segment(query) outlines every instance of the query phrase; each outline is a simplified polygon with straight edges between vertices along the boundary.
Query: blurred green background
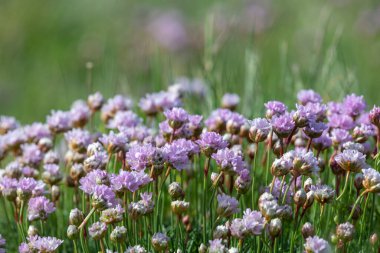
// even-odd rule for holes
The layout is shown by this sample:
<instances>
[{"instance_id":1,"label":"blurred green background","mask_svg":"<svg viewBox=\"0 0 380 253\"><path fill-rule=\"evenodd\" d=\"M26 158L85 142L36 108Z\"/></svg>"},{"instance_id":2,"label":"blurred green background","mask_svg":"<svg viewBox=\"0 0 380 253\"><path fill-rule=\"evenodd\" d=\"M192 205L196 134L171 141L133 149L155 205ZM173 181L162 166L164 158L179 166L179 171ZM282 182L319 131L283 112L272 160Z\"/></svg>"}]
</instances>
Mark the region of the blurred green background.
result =
<instances>
[{"instance_id":1,"label":"blurred green background","mask_svg":"<svg viewBox=\"0 0 380 253\"><path fill-rule=\"evenodd\" d=\"M23 123L39 120L43 121L51 109L68 109L74 99L85 98L90 91L99 90L107 97L119 92L138 98L147 92L157 91L166 87L178 76L199 77L211 86L217 95L227 91L236 92L243 96L244 107L250 114L266 100L275 98L294 103L296 91L302 87L315 88L327 99L336 99L348 92L357 92L366 96L369 104L377 103L380 74L380 9L378 1L363 0L277 1L216 1L211 0L173 1L68 0L62 1L39 0L35 1L1 0L0 5L0 114L14 115ZM88 61L93 62L92 88L88 84L88 73L85 66Z\"/></svg>"}]
</instances>

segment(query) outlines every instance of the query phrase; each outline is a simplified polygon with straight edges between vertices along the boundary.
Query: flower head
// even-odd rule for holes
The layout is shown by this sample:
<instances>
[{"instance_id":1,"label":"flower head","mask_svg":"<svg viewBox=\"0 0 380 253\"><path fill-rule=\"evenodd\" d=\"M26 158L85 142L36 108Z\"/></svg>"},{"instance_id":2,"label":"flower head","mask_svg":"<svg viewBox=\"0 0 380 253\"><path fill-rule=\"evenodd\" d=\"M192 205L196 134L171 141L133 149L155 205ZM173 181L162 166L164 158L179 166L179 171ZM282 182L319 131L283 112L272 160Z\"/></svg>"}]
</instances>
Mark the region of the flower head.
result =
<instances>
[{"instance_id":1,"label":"flower head","mask_svg":"<svg viewBox=\"0 0 380 253\"><path fill-rule=\"evenodd\" d=\"M98 240L102 239L105 235L107 231L107 226L105 223L101 222L95 222L90 226L88 230L89 234L94 240Z\"/></svg>"},{"instance_id":2,"label":"flower head","mask_svg":"<svg viewBox=\"0 0 380 253\"><path fill-rule=\"evenodd\" d=\"M343 108L345 113L353 117L355 117L361 114L366 108L366 103L364 100L363 96L358 96L354 94L352 94L346 96L343 102Z\"/></svg>"},{"instance_id":3,"label":"flower head","mask_svg":"<svg viewBox=\"0 0 380 253\"><path fill-rule=\"evenodd\" d=\"M352 149L346 149L341 153L335 156L335 160L340 166L343 170L354 172L359 172L363 169L367 167L366 160L366 156L364 155L360 152L356 150Z\"/></svg>"},{"instance_id":4,"label":"flower head","mask_svg":"<svg viewBox=\"0 0 380 253\"><path fill-rule=\"evenodd\" d=\"M268 101L268 102L264 104L266 108L266 116L269 120L270 119L274 116L279 116L285 114L286 110L287 110L287 106L281 102L277 101Z\"/></svg>"},{"instance_id":5,"label":"flower head","mask_svg":"<svg viewBox=\"0 0 380 253\"><path fill-rule=\"evenodd\" d=\"M318 93L313 90L309 89L310 90L300 90L297 94L297 98L299 102L303 105L305 105L309 103L321 103L322 101L322 97Z\"/></svg>"},{"instance_id":6,"label":"flower head","mask_svg":"<svg viewBox=\"0 0 380 253\"><path fill-rule=\"evenodd\" d=\"M229 196L225 194L219 194L217 197L218 203L217 212L220 216L225 217L229 217L234 214L238 212L239 210L238 205L239 207L239 202L233 197Z\"/></svg>"},{"instance_id":7,"label":"flower head","mask_svg":"<svg viewBox=\"0 0 380 253\"><path fill-rule=\"evenodd\" d=\"M364 178L362 183L365 189L369 191L370 192L376 193L380 192L380 173L374 169L372 168L367 168L369 169L364 169L362 170Z\"/></svg>"},{"instance_id":8,"label":"flower head","mask_svg":"<svg viewBox=\"0 0 380 253\"><path fill-rule=\"evenodd\" d=\"M330 253L331 251L331 249L327 241L317 236L312 236L314 237L310 237L306 238L306 243L304 244L305 250L308 253Z\"/></svg>"},{"instance_id":9,"label":"flower head","mask_svg":"<svg viewBox=\"0 0 380 253\"><path fill-rule=\"evenodd\" d=\"M234 110L236 108L240 101L240 99L239 95L232 93L227 93L223 95L221 105L222 103L222 107L227 109Z\"/></svg>"},{"instance_id":10,"label":"flower head","mask_svg":"<svg viewBox=\"0 0 380 253\"><path fill-rule=\"evenodd\" d=\"M28 203L28 218L30 221L37 220L45 220L47 219L49 214L54 212L56 208L55 208L53 203L48 199L44 196L38 196L40 197L35 197L30 199Z\"/></svg>"},{"instance_id":11,"label":"flower head","mask_svg":"<svg viewBox=\"0 0 380 253\"><path fill-rule=\"evenodd\" d=\"M46 120L50 130L54 133L58 133L65 132L71 129L72 125L71 114L70 112L58 111L52 111L50 115L48 117L47 115L47 120Z\"/></svg>"},{"instance_id":12,"label":"flower head","mask_svg":"<svg viewBox=\"0 0 380 253\"><path fill-rule=\"evenodd\" d=\"M219 134L215 132L206 132L201 134L200 139L195 142L200 146L201 150L205 155L209 157L219 149L222 149L228 146L227 142L224 141L222 136Z\"/></svg>"}]
</instances>

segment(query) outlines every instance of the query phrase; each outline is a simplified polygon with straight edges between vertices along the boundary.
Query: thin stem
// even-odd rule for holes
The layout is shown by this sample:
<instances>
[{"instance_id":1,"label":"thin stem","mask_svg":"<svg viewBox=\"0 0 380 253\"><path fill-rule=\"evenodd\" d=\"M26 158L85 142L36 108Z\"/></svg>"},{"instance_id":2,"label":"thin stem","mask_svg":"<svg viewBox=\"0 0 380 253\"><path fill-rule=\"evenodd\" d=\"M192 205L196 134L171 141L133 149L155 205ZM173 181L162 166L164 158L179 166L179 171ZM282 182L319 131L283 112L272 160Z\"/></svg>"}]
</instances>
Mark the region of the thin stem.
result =
<instances>
[{"instance_id":1,"label":"thin stem","mask_svg":"<svg viewBox=\"0 0 380 253\"><path fill-rule=\"evenodd\" d=\"M339 200L344 194L347 188L349 178L350 172L351 171L347 171L346 174L345 184L343 190L340 195L341 196L338 196L336 200Z\"/></svg>"},{"instance_id":2,"label":"thin stem","mask_svg":"<svg viewBox=\"0 0 380 253\"><path fill-rule=\"evenodd\" d=\"M363 191L360 195L355 202L353 206L350 214L348 218L349 221L352 217L354 213L356 207L362 197L363 196L369 192L367 191Z\"/></svg>"},{"instance_id":3,"label":"thin stem","mask_svg":"<svg viewBox=\"0 0 380 253\"><path fill-rule=\"evenodd\" d=\"M94 206L90 211L89 213L83 221L78 228L80 230L84 227L92 215L95 211L95 210Z\"/></svg>"}]
</instances>

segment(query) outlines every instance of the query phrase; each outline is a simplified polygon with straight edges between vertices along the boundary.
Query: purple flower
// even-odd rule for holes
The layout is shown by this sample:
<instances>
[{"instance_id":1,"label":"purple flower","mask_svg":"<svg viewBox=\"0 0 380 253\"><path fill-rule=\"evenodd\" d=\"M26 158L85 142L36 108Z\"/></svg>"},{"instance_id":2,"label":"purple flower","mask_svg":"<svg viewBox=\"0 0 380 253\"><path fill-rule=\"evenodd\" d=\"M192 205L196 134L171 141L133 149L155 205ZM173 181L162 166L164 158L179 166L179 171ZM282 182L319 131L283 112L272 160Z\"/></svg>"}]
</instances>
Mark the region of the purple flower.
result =
<instances>
[{"instance_id":1,"label":"purple flower","mask_svg":"<svg viewBox=\"0 0 380 253\"><path fill-rule=\"evenodd\" d=\"M247 121L245 117L238 113L234 112L232 112L230 116L230 117L226 123L226 128L229 133L234 134L238 134L240 131L241 126L245 124Z\"/></svg>"},{"instance_id":2,"label":"purple flower","mask_svg":"<svg viewBox=\"0 0 380 253\"><path fill-rule=\"evenodd\" d=\"M265 140L269 134L271 129L271 126L267 119L261 118L257 118L249 122L250 125L249 136L251 140L257 143Z\"/></svg>"},{"instance_id":3,"label":"purple flower","mask_svg":"<svg viewBox=\"0 0 380 253\"><path fill-rule=\"evenodd\" d=\"M220 194L217 196L218 204L217 211L218 215L222 216L223 217L229 217L234 214L238 212L239 210L238 205L239 207L239 202L233 197L227 195L223 193L224 194Z\"/></svg>"},{"instance_id":4,"label":"purple flower","mask_svg":"<svg viewBox=\"0 0 380 253\"><path fill-rule=\"evenodd\" d=\"M169 92L161 91L161 92L149 94L146 94L146 96L140 99L139 105L142 110L143 111L149 116L153 116L157 114L158 112L173 108L173 107L177 107L181 105L181 102L177 94Z\"/></svg>"},{"instance_id":5,"label":"purple flower","mask_svg":"<svg viewBox=\"0 0 380 253\"><path fill-rule=\"evenodd\" d=\"M71 119L75 127L83 127L88 121L91 115L91 113L90 109L86 103L82 100L76 100L72 105L70 111Z\"/></svg>"},{"instance_id":6,"label":"purple flower","mask_svg":"<svg viewBox=\"0 0 380 253\"><path fill-rule=\"evenodd\" d=\"M223 245L222 240L223 239L214 239L209 241L210 247L209 245L208 252L211 253L217 253L226 252L227 249L226 246Z\"/></svg>"},{"instance_id":7,"label":"purple flower","mask_svg":"<svg viewBox=\"0 0 380 253\"><path fill-rule=\"evenodd\" d=\"M46 183L50 185L53 185L58 183L62 178L63 177L58 165L56 164L45 164L44 167L44 171L41 176L42 180Z\"/></svg>"},{"instance_id":8,"label":"purple flower","mask_svg":"<svg viewBox=\"0 0 380 253\"><path fill-rule=\"evenodd\" d=\"M306 243L304 244L305 250L308 253L330 253L331 251L331 249L327 241L317 236L312 236L314 237L309 237L306 239Z\"/></svg>"},{"instance_id":9,"label":"purple flower","mask_svg":"<svg viewBox=\"0 0 380 253\"><path fill-rule=\"evenodd\" d=\"M107 172L102 170L94 170L90 172L87 175L79 180L80 184L79 188L83 191L88 194L92 194L94 192L96 185L109 184L110 181Z\"/></svg>"},{"instance_id":10,"label":"purple flower","mask_svg":"<svg viewBox=\"0 0 380 253\"><path fill-rule=\"evenodd\" d=\"M211 131L219 131L217 132L224 130L227 122L229 120L232 113L230 110L226 109L218 109L214 111L213 111L206 121L205 122L206 127Z\"/></svg>"},{"instance_id":11,"label":"purple flower","mask_svg":"<svg viewBox=\"0 0 380 253\"><path fill-rule=\"evenodd\" d=\"M121 95L117 95L107 100L106 104L102 107L101 112L101 117L103 121L108 122L109 119L113 117L119 111L126 111L133 107L133 101L130 99Z\"/></svg>"},{"instance_id":12,"label":"purple flower","mask_svg":"<svg viewBox=\"0 0 380 253\"><path fill-rule=\"evenodd\" d=\"M156 153L156 148L154 147L150 144L138 144L131 146L129 150L126 154L126 160L133 170L144 170L151 165L152 165L152 161Z\"/></svg>"},{"instance_id":13,"label":"purple flower","mask_svg":"<svg viewBox=\"0 0 380 253\"><path fill-rule=\"evenodd\" d=\"M297 95L297 98L300 103L300 104L305 105L309 103L320 103L322 102L322 98L319 94L314 91L310 89L308 90L300 90Z\"/></svg>"},{"instance_id":14,"label":"purple flower","mask_svg":"<svg viewBox=\"0 0 380 253\"><path fill-rule=\"evenodd\" d=\"M142 171L120 171L119 175L113 176L113 177L111 181L112 187L116 192L123 192L127 191L134 192L138 190L145 185L149 183L149 182L153 180L146 174Z\"/></svg>"},{"instance_id":15,"label":"purple flower","mask_svg":"<svg viewBox=\"0 0 380 253\"><path fill-rule=\"evenodd\" d=\"M366 163L366 156L357 150L347 149L335 156L335 161L339 164L341 168L347 171L355 172L359 172L363 169L367 167L368 167Z\"/></svg>"},{"instance_id":16,"label":"purple flower","mask_svg":"<svg viewBox=\"0 0 380 253\"><path fill-rule=\"evenodd\" d=\"M78 129L74 129L70 131L69 131L64 134L65 138L69 145L69 146L71 150L80 152L81 151L86 150L87 146L91 143L91 134L86 130Z\"/></svg>"},{"instance_id":17,"label":"purple flower","mask_svg":"<svg viewBox=\"0 0 380 253\"><path fill-rule=\"evenodd\" d=\"M109 121L107 126L112 129L116 129L120 127L135 127L143 122L142 121L142 120L138 115L131 111L119 111L115 114L114 118Z\"/></svg>"},{"instance_id":18,"label":"purple flower","mask_svg":"<svg viewBox=\"0 0 380 253\"><path fill-rule=\"evenodd\" d=\"M350 134L347 130L336 128L331 131L331 135L330 136L334 145L337 146L341 145L346 142L352 140L352 138Z\"/></svg>"},{"instance_id":19,"label":"purple flower","mask_svg":"<svg viewBox=\"0 0 380 253\"><path fill-rule=\"evenodd\" d=\"M240 96L234 93L227 93L223 95L222 99L222 103L221 103L223 108L231 109L232 110L236 108L240 101Z\"/></svg>"},{"instance_id":20,"label":"purple flower","mask_svg":"<svg viewBox=\"0 0 380 253\"><path fill-rule=\"evenodd\" d=\"M173 128L173 129L177 129L181 127L182 125L188 121L188 114L183 108L175 107L173 108L165 111L164 114L167 120L168 120L169 126Z\"/></svg>"},{"instance_id":21,"label":"purple flower","mask_svg":"<svg viewBox=\"0 0 380 253\"><path fill-rule=\"evenodd\" d=\"M49 214L54 212L56 208L52 202L44 196L38 196L40 197L35 197L30 199L28 203L28 218L30 221L39 220L45 220L47 219Z\"/></svg>"},{"instance_id":22,"label":"purple flower","mask_svg":"<svg viewBox=\"0 0 380 253\"><path fill-rule=\"evenodd\" d=\"M379 193L380 191L380 173L374 169L372 168L367 168L369 169L364 169L362 170L364 178L363 183L362 183L365 189L367 189L367 191L375 193Z\"/></svg>"},{"instance_id":23,"label":"purple flower","mask_svg":"<svg viewBox=\"0 0 380 253\"><path fill-rule=\"evenodd\" d=\"M72 128L72 124L71 113L66 111L67 112L61 111L51 111L51 115L47 116L47 120L46 120L50 130L54 133L58 133L65 132L71 129Z\"/></svg>"},{"instance_id":24,"label":"purple flower","mask_svg":"<svg viewBox=\"0 0 380 253\"><path fill-rule=\"evenodd\" d=\"M18 128L8 132L3 137L3 144L6 149L11 150L15 149L17 150L20 146L22 144L26 142L27 140L27 136L25 132L22 128Z\"/></svg>"},{"instance_id":25,"label":"purple flower","mask_svg":"<svg viewBox=\"0 0 380 253\"><path fill-rule=\"evenodd\" d=\"M107 153L103 151L99 151L92 154L92 155L85 159L83 164L86 172L89 172L93 170L100 170L105 169L106 166L108 162L108 157Z\"/></svg>"},{"instance_id":26,"label":"purple flower","mask_svg":"<svg viewBox=\"0 0 380 253\"><path fill-rule=\"evenodd\" d=\"M131 142L134 141L143 142L145 138L150 137L148 136L152 135L152 129L146 127L146 126L138 125L140 126L132 127L119 127L119 131Z\"/></svg>"},{"instance_id":27,"label":"purple flower","mask_svg":"<svg viewBox=\"0 0 380 253\"><path fill-rule=\"evenodd\" d=\"M328 115L337 114L344 114L343 105L342 103L334 102L329 102L327 103L328 109L327 113Z\"/></svg>"},{"instance_id":28,"label":"purple flower","mask_svg":"<svg viewBox=\"0 0 380 253\"><path fill-rule=\"evenodd\" d=\"M33 166L37 166L42 160L43 158L43 154L40 150L38 146L35 144L24 144L21 146L22 152L22 161L26 164Z\"/></svg>"},{"instance_id":29,"label":"purple flower","mask_svg":"<svg viewBox=\"0 0 380 253\"><path fill-rule=\"evenodd\" d=\"M63 243L63 240L58 239L54 237L45 237L35 236L31 236L29 237L28 238L29 243L22 243L19 248L20 253L28 253L37 252L52 253L57 252L58 247Z\"/></svg>"},{"instance_id":30,"label":"purple flower","mask_svg":"<svg viewBox=\"0 0 380 253\"><path fill-rule=\"evenodd\" d=\"M18 183L17 192L21 199L22 200L27 200L32 194L37 185L37 181L35 179L31 178L21 178Z\"/></svg>"},{"instance_id":31,"label":"purple flower","mask_svg":"<svg viewBox=\"0 0 380 253\"><path fill-rule=\"evenodd\" d=\"M268 101L268 102L264 104L266 108L266 116L269 120L270 119L274 116L279 116L285 114L285 113L287 110L287 106L281 102L277 101Z\"/></svg>"},{"instance_id":32,"label":"purple flower","mask_svg":"<svg viewBox=\"0 0 380 253\"><path fill-rule=\"evenodd\" d=\"M380 107L374 106L372 110L369 113L369 119L372 124L379 128L380 126Z\"/></svg>"},{"instance_id":33,"label":"purple flower","mask_svg":"<svg viewBox=\"0 0 380 253\"><path fill-rule=\"evenodd\" d=\"M284 138L288 136L292 131L295 126L295 124L290 114L282 114L282 115L275 117L272 118L271 123L274 131L280 138Z\"/></svg>"},{"instance_id":34,"label":"purple flower","mask_svg":"<svg viewBox=\"0 0 380 253\"><path fill-rule=\"evenodd\" d=\"M101 93L99 92L97 92L88 96L87 103L90 108L92 111L96 111L100 109L103 104L104 100L104 99Z\"/></svg>"},{"instance_id":35,"label":"purple flower","mask_svg":"<svg viewBox=\"0 0 380 253\"><path fill-rule=\"evenodd\" d=\"M310 190L314 192L314 197L317 201L323 205L332 201L333 201L335 194L335 190L333 190L330 186L326 185L322 185L318 184L320 185L312 185L310 189Z\"/></svg>"},{"instance_id":36,"label":"purple flower","mask_svg":"<svg viewBox=\"0 0 380 253\"><path fill-rule=\"evenodd\" d=\"M29 125L24 126L24 130L29 140L36 142L43 138L51 138L51 133L49 129L48 125L36 122Z\"/></svg>"},{"instance_id":37,"label":"purple flower","mask_svg":"<svg viewBox=\"0 0 380 253\"><path fill-rule=\"evenodd\" d=\"M190 157L194 155L195 154L199 153L199 147L192 141L183 139L180 139L176 140L171 143L166 144L162 149L163 155L164 153L165 160L175 168L178 170L181 170L189 168L190 162Z\"/></svg>"},{"instance_id":38,"label":"purple flower","mask_svg":"<svg viewBox=\"0 0 380 253\"><path fill-rule=\"evenodd\" d=\"M359 116L366 108L366 103L364 100L363 96L358 96L354 94L350 94L352 95L347 95L344 100L343 103L345 113L353 117Z\"/></svg>"},{"instance_id":39,"label":"purple flower","mask_svg":"<svg viewBox=\"0 0 380 253\"><path fill-rule=\"evenodd\" d=\"M219 149L222 149L227 147L228 146L227 142L224 141L222 136L220 134L213 132L206 132L201 134L200 139L195 142L200 146L200 147L203 153L204 153L209 157Z\"/></svg>"},{"instance_id":40,"label":"purple flower","mask_svg":"<svg viewBox=\"0 0 380 253\"><path fill-rule=\"evenodd\" d=\"M159 232L158 232L153 235L151 241L152 239L152 244L155 250L158 251L162 251L166 249L167 249L169 242L170 239L169 238L166 234Z\"/></svg>"},{"instance_id":41,"label":"purple flower","mask_svg":"<svg viewBox=\"0 0 380 253\"><path fill-rule=\"evenodd\" d=\"M328 116L328 126L331 128L339 128L347 130L352 130L350 129L354 128L355 124L354 120L349 115L343 114L335 114L335 113Z\"/></svg>"},{"instance_id":42,"label":"purple flower","mask_svg":"<svg viewBox=\"0 0 380 253\"><path fill-rule=\"evenodd\" d=\"M316 116L310 109L310 107L296 104L296 106L297 110L292 114L293 119L297 127L302 127L306 126L309 121L315 120Z\"/></svg>"},{"instance_id":43,"label":"purple flower","mask_svg":"<svg viewBox=\"0 0 380 253\"><path fill-rule=\"evenodd\" d=\"M92 199L92 204L96 209L101 210L112 207L116 206L117 202L115 194L109 186L101 184L102 185L97 185L93 188Z\"/></svg>"},{"instance_id":44,"label":"purple flower","mask_svg":"<svg viewBox=\"0 0 380 253\"><path fill-rule=\"evenodd\" d=\"M240 155L236 153L232 150L227 148L219 150L211 156L214 159L221 170L226 172L227 173L233 172L234 173L240 173L245 167L245 165L243 159Z\"/></svg>"},{"instance_id":45,"label":"purple flower","mask_svg":"<svg viewBox=\"0 0 380 253\"><path fill-rule=\"evenodd\" d=\"M122 132L115 134L112 130L108 135L104 134L103 135L99 140L104 146L107 149L108 153L112 153L120 151L124 151L128 142L128 138L126 136L124 132Z\"/></svg>"},{"instance_id":46,"label":"purple flower","mask_svg":"<svg viewBox=\"0 0 380 253\"><path fill-rule=\"evenodd\" d=\"M95 222L89 227L88 232L89 230L89 235L95 240L99 240L103 238L105 235L107 231L107 226L105 223L101 222Z\"/></svg>"},{"instance_id":47,"label":"purple flower","mask_svg":"<svg viewBox=\"0 0 380 253\"><path fill-rule=\"evenodd\" d=\"M315 116L315 120L318 121L323 121L326 117L327 111L327 107L325 104L317 103L307 103L309 104L305 105L305 109L309 111L311 114Z\"/></svg>"},{"instance_id":48,"label":"purple flower","mask_svg":"<svg viewBox=\"0 0 380 253\"><path fill-rule=\"evenodd\" d=\"M260 235L262 232L264 228L265 224L265 219L259 211L253 211L249 208L245 210L244 213L242 221L246 229L253 235Z\"/></svg>"},{"instance_id":49,"label":"purple flower","mask_svg":"<svg viewBox=\"0 0 380 253\"><path fill-rule=\"evenodd\" d=\"M15 129L19 127L20 125L18 121L13 117L7 116L0 116L0 135L6 134L7 132Z\"/></svg>"},{"instance_id":50,"label":"purple flower","mask_svg":"<svg viewBox=\"0 0 380 253\"><path fill-rule=\"evenodd\" d=\"M332 141L330 137L328 135L326 131L324 131L321 136L312 140L312 144L315 149L322 151L332 146Z\"/></svg>"},{"instance_id":51,"label":"purple flower","mask_svg":"<svg viewBox=\"0 0 380 253\"><path fill-rule=\"evenodd\" d=\"M1 177L0 180L0 191L3 197L4 197L11 201L15 200L16 198L18 183L17 179L5 177Z\"/></svg>"},{"instance_id":52,"label":"purple flower","mask_svg":"<svg viewBox=\"0 0 380 253\"><path fill-rule=\"evenodd\" d=\"M304 133L310 138L317 138L321 136L324 131L328 128L325 123L321 122L317 122L313 120L311 121L309 121L307 125L304 129Z\"/></svg>"}]
</instances>

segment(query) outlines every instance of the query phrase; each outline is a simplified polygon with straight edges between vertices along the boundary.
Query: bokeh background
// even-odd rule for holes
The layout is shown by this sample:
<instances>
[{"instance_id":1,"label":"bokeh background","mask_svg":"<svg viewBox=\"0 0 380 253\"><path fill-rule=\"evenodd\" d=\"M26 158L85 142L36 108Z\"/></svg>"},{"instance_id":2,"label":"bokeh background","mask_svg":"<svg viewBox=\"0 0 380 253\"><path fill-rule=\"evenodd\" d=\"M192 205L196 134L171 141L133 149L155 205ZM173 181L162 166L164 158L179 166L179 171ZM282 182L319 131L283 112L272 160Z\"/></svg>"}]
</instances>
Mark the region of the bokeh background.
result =
<instances>
[{"instance_id":1,"label":"bokeh background","mask_svg":"<svg viewBox=\"0 0 380 253\"><path fill-rule=\"evenodd\" d=\"M200 78L212 89L214 97L227 91L241 94L245 108L252 114L267 99L294 101L297 90L303 87L316 89L327 99L336 99L351 91L365 95L369 104L379 103L378 94L380 87L380 5L378 1L365 0L273 1L260 0L244 1L219 1L215 0L169 1L72 0L58 1L43 0L35 1L1 0L0 5L0 114L15 115L23 124L36 120L43 121L51 109L68 109L72 101L79 98L86 98L89 92L98 90L108 97L118 92L132 96L136 100L145 93L164 89L179 77ZM88 68L88 61L93 63L91 74Z\"/></svg>"}]
</instances>

